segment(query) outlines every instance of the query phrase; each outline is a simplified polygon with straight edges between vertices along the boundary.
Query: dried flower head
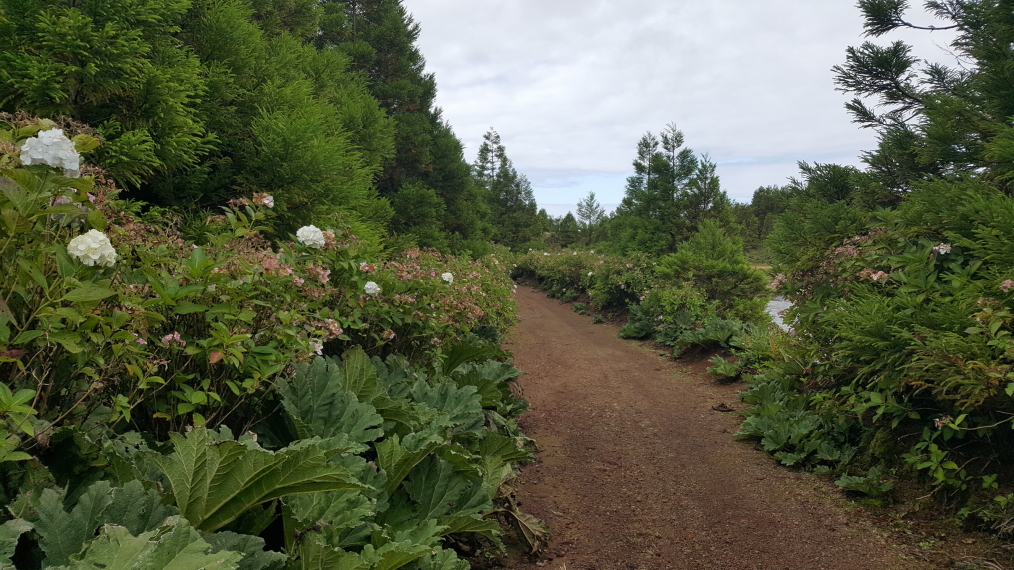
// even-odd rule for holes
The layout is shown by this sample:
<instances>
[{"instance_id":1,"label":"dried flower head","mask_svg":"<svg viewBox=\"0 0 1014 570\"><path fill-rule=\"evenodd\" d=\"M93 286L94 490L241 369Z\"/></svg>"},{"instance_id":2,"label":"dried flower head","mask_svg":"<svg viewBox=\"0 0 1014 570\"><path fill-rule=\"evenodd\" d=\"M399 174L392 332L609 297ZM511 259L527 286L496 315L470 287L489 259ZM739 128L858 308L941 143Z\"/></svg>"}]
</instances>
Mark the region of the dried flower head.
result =
<instances>
[{"instance_id":1,"label":"dried flower head","mask_svg":"<svg viewBox=\"0 0 1014 570\"><path fill-rule=\"evenodd\" d=\"M274 208L274 201L273 196L266 193L254 193L252 198L254 203L258 205L262 205L270 208Z\"/></svg>"}]
</instances>

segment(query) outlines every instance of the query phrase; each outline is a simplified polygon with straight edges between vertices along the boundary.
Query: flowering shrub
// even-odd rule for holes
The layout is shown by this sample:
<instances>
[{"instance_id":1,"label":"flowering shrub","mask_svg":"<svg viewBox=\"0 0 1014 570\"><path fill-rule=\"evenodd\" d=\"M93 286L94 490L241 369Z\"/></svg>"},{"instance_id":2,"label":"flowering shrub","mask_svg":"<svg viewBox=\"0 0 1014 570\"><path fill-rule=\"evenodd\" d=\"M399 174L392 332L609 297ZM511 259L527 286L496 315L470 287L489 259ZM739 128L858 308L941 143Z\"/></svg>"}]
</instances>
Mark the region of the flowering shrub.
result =
<instances>
[{"instance_id":1,"label":"flowering shrub","mask_svg":"<svg viewBox=\"0 0 1014 570\"><path fill-rule=\"evenodd\" d=\"M26 166L37 165L41 164L64 170L64 176L71 178L76 178L80 176L80 156L73 142L65 136L62 129L53 128L46 130L40 131L38 135L25 140L21 147L20 162Z\"/></svg>"},{"instance_id":2,"label":"flowering shrub","mask_svg":"<svg viewBox=\"0 0 1014 570\"><path fill-rule=\"evenodd\" d=\"M18 166L18 148L11 145L0 157L0 210L5 212L0 231L0 269L9 277L0 286L0 374L17 388L34 391L35 422L40 430L52 430L106 407L111 418L160 435L192 423L213 426L226 422L241 431L249 417L242 411L257 402L267 385L290 365L318 354L338 354L358 344L374 355L403 354L422 361L441 357L443 349L477 330L495 338L514 322L514 306L509 294L510 280L496 259L469 261L413 250L391 261L374 259L371 247L346 231L302 227L295 241L275 246L261 235L264 221L271 213L269 195L231 202L221 222L211 226L207 245L187 243L170 225L143 224L125 210L115 191L94 168L77 180L60 176L47 165ZM13 140L23 141L33 128L6 131ZM460 276L452 284L440 277L448 271Z\"/></svg>"},{"instance_id":3,"label":"flowering shrub","mask_svg":"<svg viewBox=\"0 0 1014 570\"><path fill-rule=\"evenodd\" d=\"M874 436L896 442L911 435L914 443L905 448L893 445L867 451L867 463L855 467L864 472L880 461L926 475L933 484L954 492L968 489L973 475L997 460L1009 461L1014 412L1014 259L1014 199L984 183L939 181L919 185L898 208L874 213L873 227L819 252L799 252L810 262L789 264L790 271L776 284L795 304L789 312L797 334L781 353L758 359L749 401L769 410L780 409L778 417L765 418L762 408L750 413L749 435L775 442L800 417L814 430L801 430L795 439L775 448L794 461L844 468L853 452ZM821 462L817 449L838 453L834 461Z\"/></svg>"},{"instance_id":4,"label":"flowering shrub","mask_svg":"<svg viewBox=\"0 0 1014 570\"><path fill-rule=\"evenodd\" d=\"M83 166L80 178L66 177L67 157L21 160L25 144L44 124L0 130L0 375L0 527L0 567L7 567L14 545L44 565L107 564L114 549L148 545L137 563L151 565L167 552L154 537L169 533L187 547L176 561L185 568L241 562L255 569L288 565L368 568L396 564L409 570L463 567L455 552L439 547L445 534L481 535L498 544L499 524L489 519L500 485L530 453L514 419L526 408L512 381L520 374L491 343L516 320L509 277L498 253L473 261L415 249L384 259L346 227L300 227L294 240L267 241L265 220L273 214L274 198L262 193L230 201L223 214L209 219L203 246L183 239L171 218L145 224L99 170ZM273 532L287 553L265 551L260 532ZM450 481L456 494L436 497L428 480ZM72 140L83 153L98 140L79 132ZM283 501L285 517L276 531L264 531L277 517L278 501ZM127 522L122 514L140 508L150 520ZM75 503L98 505L85 521ZM186 498L200 495L200 506Z\"/></svg>"},{"instance_id":5,"label":"flowering shrub","mask_svg":"<svg viewBox=\"0 0 1014 570\"><path fill-rule=\"evenodd\" d=\"M716 227L703 228L675 254L656 258L646 255L617 258L588 251L530 252L518 258L514 276L533 280L551 296L569 299L583 293L589 295L595 308L601 310L629 308L628 323L619 333L624 338L652 338L672 346L710 343L711 331L739 330L737 322L766 323L768 319L763 310L768 295L762 275L750 267L739 248ZM704 336L689 334L698 329L705 331Z\"/></svg>"}]
</instances>

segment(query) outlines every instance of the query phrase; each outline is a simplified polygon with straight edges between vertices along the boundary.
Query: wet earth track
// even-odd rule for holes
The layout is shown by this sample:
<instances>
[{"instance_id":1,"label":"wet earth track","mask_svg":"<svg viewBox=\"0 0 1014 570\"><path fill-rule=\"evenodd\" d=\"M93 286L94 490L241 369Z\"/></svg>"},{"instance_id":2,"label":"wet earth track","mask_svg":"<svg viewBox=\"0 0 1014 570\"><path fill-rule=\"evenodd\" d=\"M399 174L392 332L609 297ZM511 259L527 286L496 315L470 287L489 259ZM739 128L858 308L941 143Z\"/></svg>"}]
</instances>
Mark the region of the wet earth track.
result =
<instances>
[{"instance_id":1,"label":"wet earth track","mask_svg":"<svg viewBox=\"0 0 1014 570\"><path fill-rule=\"evenodd\" d=\"M826 480L781 468L761 450L734 437L740 417L711 409L723 403L736 409L742 407L735 393L743 387L716 384L706 372L707 361L686 362L660 357L646 344L620 340L613 325L591 324L590 319L532 289L519 287L520 323L508 342L518 367L528 373L520 379L532 408L521 420L522 428L538 442L539 460L521 470L518 495L522 509L546 521L554 537L538 559L515 562L513 568L582 570L729 569L902 569L931 567L907 546L895 546L890 533L879 529L857 509L847 509L843 497Z\"/></svg>"}]
</instances>

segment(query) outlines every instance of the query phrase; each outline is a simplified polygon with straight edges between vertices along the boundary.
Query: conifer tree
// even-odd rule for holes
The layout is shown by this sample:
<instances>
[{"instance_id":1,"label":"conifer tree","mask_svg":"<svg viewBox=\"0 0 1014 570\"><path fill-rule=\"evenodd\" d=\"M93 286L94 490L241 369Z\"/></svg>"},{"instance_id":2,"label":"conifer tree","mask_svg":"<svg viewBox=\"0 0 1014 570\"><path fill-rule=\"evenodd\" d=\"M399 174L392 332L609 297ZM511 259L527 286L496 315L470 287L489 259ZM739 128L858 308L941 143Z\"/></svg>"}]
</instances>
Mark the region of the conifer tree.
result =
<instances>
[{"instance_id":1,"label":"conifer tree","mask_svg":"<svg viewBox=\"0 0 1014 570\"><path fill-rule=\"evenodd\" d=\"M524 175L517 172L509 158L497 132L491 128L485 135L472 168L474 177L479 186L485 190L490 209L494 240L509 247L515 247L538 238L540 226L537 216L537 207L529 181Z\"/></svg>"},{"instance_id":2,"label":"conifer tree","mask_svg":"<svg viewBox=\"0 0 1014 570\"><path fill-rule=\"evenodd\" d=\"M678 245L696 231L697 226L705 219L715 219L726 223L731 221L730 202L725 192L721 190L714 164L706 158L698 159L692 150L684 147L684 134L671 124L658 136L648 131L639 142L634 163L634 175L628 178L625 195L611 222L613 238L620 250L627 252L638 251L660 254L675 251Z\"/></svg>"},{"instance_id":3,"label":"conifer tree","mask_svg":"<svg viewBox=\"0 0 1014 570\"><path fill-rule=\"evenodd\" d=\"M430 189L443 203L439 220L440 231L447 235L435 241L426 238L420 245L435 245L439 243L452 250L474 249L475 244L489 237L486 206L472 180L460 141L442 118L440 109L434 106L436 83L433 74L425 72L425 60L415 45L421 29L399 0L327 0L322 5L321 32L314 42L322 49L335 49L351 58L353 68L365 77L370 90L395 123L394 155L387 160L377 178L377 187L380 193L405 208L411 203L410 196L418 196L420 184ZM394 224L395 231L407 231L409 218L407 211L398 214L400 221Z\"/></svg>"},{"instance_id":4,"label":"conifer tree","mask_svg":"<svg viewBox=\"0 0 1014 570\"><path fill-rule=\"evenodd\" d=\"M605 219L605 211L598 202L594 192L589 192L588 196L580 200L577 205L577 215L578 223L584 242L586 245L595 243L598 239L601 227Z\"/></svg>"}]
</instances>

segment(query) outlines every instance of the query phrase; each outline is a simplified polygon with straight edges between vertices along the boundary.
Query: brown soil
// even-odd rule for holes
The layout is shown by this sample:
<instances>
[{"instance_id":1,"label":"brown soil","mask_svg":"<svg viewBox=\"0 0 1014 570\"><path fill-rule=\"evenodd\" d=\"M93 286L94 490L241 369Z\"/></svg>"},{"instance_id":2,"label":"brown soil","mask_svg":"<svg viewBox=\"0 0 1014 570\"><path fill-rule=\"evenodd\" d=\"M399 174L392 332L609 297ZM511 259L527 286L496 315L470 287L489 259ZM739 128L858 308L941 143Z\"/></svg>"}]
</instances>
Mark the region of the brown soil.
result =
<instances>
[{"instance_id":1,"label":"brown soil","mask_svg":"<svg viewBox=\"0 0 1014 570\"><path fill-rule=\"evenodd\" d=\"M705 372L707 361L685 362L661 357L649 345L617 339L615 326L594 324L565 305L527 288L519 288L520 323L508 344L517 366L528 374L520 379L533 410L521 418L522 428L537 441L539 460L521 470L518 498L522 509L546 521L554 537L539 556L512 563L512 568L565 570L742 569L919 569L941 567L931 562L926 549L877 526L865 511L851 506L828 480L782 468L758 448L734 438L740 419L737 414L717 411L712 407L742 408L736 393L743 385L720 385Z\"/></svg>"}]
</instances>

